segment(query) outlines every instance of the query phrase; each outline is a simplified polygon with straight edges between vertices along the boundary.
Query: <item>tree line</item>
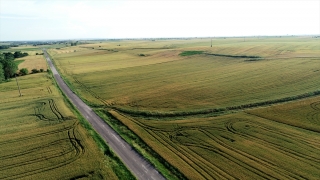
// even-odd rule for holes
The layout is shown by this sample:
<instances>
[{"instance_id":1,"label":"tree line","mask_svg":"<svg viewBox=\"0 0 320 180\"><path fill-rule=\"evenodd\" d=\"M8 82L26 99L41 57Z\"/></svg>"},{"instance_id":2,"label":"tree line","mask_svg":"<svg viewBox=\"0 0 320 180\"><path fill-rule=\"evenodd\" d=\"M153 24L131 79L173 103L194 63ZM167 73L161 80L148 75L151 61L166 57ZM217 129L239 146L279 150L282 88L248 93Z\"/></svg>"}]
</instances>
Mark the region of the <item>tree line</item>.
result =
<instances>
[{"instance_id":1,"label":"tree line","mask_svg":"<svg viewBox=\"0 0 320 180\"><path fill-rule=\"evenodd\" d=\"M22 53L21 51L17 51L13 53L9 52L1 53L0 56L0 83L5 81L9 79L14 76L18 69L18 65L14 62L14 59L17 58L28 56L28 53Z\"/></svg>"},{"instance_id":2,"label":"tree line","mask_svg":"<svg viewBox=\"0 0 320 180\"><path fill-rule=\"evenodd\" d=\"M11 47L18 47L18 45L0 45L0 49L9 49Z\"/></svg>"}]
</instances>

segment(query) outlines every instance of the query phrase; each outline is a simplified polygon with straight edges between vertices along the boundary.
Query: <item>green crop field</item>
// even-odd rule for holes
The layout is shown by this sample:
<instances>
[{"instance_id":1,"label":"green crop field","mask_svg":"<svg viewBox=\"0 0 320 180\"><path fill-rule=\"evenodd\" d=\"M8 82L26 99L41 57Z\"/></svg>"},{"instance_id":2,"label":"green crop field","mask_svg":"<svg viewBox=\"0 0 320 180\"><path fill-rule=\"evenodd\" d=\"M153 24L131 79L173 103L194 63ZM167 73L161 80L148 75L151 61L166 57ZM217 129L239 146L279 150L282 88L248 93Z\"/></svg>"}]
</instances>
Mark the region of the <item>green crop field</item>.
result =
<instances>
[{"instance_id":1,"label":"green crop field","mask_svg":"<svg viewBox=\"0 0 320 180\"><path fill-rule=\"evenodd\" d=\"M20 98L15 79L4 83L0 84L0 170L0 179L116 179L126 177L128 171L119 165L117 161L111 156L104 154L106 149L97 145L93 138L95 134L93 131L87 131L79 121L79 116L77 116L55 85L51 74L46 73L39 73L18 77L18 81L20 85L22 95ZM43 56L31 55L23 58L25 61L19 64L19 68L46 68L47 66ZM131 178L130 172L128 177Z\"/></svg>"},{"instance_id":2,"label":"green crop field","mask_svg":"<svg viewBox=\"0 0 320 180\"><path fill-rule=\"evenodd\" d=\"M99 112L104 112L107 119L117 119L137 135L162 158L190 179L269 179L315 179L320 176L319 170L320 164L319 145L320 131L318 100L320 77L320 61L319 40L305 35L305 37L263 37L239 38L217 38L211 39L202 38L186 39L128 40L99 41L88 44L48 50L58 68L73 89L78 94ZM263 105L272 105L269 107L259 107Z\"/></svg>"}]
</instances>

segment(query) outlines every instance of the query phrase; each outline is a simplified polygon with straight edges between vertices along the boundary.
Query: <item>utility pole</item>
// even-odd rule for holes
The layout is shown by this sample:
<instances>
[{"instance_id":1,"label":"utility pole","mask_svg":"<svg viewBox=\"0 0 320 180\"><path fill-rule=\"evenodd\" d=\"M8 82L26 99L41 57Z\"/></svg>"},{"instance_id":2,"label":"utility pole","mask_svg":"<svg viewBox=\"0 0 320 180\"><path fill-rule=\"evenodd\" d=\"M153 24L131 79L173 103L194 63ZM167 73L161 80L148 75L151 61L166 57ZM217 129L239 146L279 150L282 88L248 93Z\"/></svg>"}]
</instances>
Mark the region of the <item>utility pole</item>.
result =
<instances>
[{"instance_id":1,"label":"utility pole","mask_svg":"<svg viewBox=\"0 0 320 180\"><path fill-rule=\"evenodd\" d=\"M212 37L211 39L211 48L212 46Z\"/></svg>"},{"instance_id":2,"label":"utility pole","mask_svg":"<svg viewBox=\"0 0 320 180\"><path fill-rule=\"evenodd\" d=\"M15 73L15 77L18 88L20 96L21 97L22 96L21 93L19 84Z\"/></svg>"}]
</instances>

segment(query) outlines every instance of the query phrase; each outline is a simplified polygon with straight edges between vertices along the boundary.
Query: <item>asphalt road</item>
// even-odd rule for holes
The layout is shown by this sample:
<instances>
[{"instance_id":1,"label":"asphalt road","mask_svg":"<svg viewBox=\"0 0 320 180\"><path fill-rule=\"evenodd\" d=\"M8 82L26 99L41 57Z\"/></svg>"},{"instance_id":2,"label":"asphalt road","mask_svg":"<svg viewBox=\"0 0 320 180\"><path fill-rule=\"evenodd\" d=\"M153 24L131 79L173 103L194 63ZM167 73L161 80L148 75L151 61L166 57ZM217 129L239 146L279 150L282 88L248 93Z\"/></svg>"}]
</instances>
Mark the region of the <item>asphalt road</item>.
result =
<instances>
[{"instance_id":1,"label":"asphalt road","mask_svg":"<svg viewBox=\"0 0 320 180\"><path fill-rule=\"evenodd\" d=\"M46 57L49 66L58 84L64 93L77 108L84 118L90 123L97 133L99 133L102 138L106 141L109 146L118 156L131 172L139 179L143 180L147 179L154 180L160 180L165 179L152 165L143 159L137 152L133 150L131 146L127 143L107 124L88 106L75 94L74 94L62 79L54 66L45 49L43 51Z\"/></svg>"}]
</instances>

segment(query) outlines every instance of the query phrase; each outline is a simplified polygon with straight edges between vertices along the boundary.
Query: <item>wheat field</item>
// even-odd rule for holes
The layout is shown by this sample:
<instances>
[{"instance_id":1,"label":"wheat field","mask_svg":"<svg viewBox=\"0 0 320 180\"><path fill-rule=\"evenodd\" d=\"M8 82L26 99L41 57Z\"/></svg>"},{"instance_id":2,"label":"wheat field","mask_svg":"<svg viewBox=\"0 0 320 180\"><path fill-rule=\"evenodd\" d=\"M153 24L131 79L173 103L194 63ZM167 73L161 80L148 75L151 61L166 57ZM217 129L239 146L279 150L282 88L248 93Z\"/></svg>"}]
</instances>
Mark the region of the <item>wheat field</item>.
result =
<instances>
[{"instance_id":1,"label":"wheat field","mask_svg":"<svg viewBox=\"0 0 320 180\"><path fill-rule=\"evenodd\" d=\"M89 44L48 50L58 68L73 89L89 104L97 110L105 113L106 119L111 118L128 128L166 161L189 179L317 179L320 175L318 170L320 166L319 121L319 101L320 65L319 40L308 36L302 37L250 37L244 43L243 38L212 38L212 47L210 47L211 38L138 40L96 41ZM220 109L222 113L211 113Z\"/></svg>"}]
</instances>

